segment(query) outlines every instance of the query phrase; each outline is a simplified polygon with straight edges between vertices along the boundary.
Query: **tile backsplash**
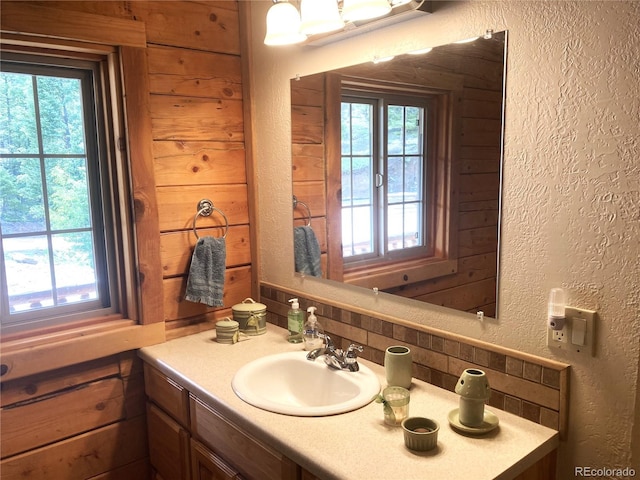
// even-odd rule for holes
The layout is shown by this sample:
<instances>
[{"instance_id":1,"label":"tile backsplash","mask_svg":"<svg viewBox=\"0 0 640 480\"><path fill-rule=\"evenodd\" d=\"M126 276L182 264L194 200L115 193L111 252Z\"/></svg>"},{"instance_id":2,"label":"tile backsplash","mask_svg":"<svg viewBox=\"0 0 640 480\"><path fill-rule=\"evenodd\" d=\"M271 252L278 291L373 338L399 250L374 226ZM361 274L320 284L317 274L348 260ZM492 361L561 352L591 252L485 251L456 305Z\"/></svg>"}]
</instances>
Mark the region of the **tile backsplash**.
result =
<instances>
[{"instance_id":1,"label":"tile backsplash","mask_svg":"<svg viewBox=\"0 0 640 480\"><path fill-rule=\"evenodd\" d=\"M311 305L316 306L318 319L338 347L345 348L351 343L361 344L366 348L360 356L383 366L385 348L392 345L401 344L410 346L413 356L413 377L452 391L460 375L465 368L480 368L487 373L492 391L489 405L560 431L561 437L566 435L568 414L569 365L421 325L405 323L398 319L368 311L358 311L347 306L336 304L264 283L261 286L261 302L267 305L267 321L287 329L288 299L298 296L302 310Z\"/></svg>"}]
</instances>

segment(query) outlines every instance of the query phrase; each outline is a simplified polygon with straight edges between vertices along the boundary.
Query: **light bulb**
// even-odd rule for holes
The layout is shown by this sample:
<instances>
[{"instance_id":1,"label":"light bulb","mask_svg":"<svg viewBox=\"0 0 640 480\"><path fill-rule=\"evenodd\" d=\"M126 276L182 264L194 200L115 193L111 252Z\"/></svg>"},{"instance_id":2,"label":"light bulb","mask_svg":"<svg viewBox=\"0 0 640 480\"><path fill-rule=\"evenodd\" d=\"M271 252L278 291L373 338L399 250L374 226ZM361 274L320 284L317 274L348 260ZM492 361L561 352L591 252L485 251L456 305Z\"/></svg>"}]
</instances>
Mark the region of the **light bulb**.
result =
<instances>
[{"instance_id":1,"label":"light bulb","mask_svg":"<svg viewBox=\"0 0 640 480\"><path fill-rule=\"evenodd\" d=\"M295 6L285 1L280 1L271 6L267 13L266 21L267 23L267 32L263 44L272 46L277 45L285 45L299 43L306 40L306 35L300 32L300 16Z\"/></svg>"}]
</instances>

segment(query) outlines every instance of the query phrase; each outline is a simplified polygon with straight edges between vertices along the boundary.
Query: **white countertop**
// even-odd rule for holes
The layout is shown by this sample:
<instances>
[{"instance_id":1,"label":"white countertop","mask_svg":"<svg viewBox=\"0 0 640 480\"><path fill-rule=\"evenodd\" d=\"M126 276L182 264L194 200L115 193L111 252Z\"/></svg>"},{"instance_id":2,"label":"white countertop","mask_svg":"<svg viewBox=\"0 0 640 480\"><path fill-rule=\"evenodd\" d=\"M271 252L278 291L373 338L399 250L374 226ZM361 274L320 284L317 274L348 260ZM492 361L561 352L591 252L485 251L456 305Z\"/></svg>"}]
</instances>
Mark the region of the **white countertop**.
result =
<instances>
[{"instance_id":1,"label":"white countertop","mask_svg":"<svg viewBox=\"0 0 640 480\"><path fill-rule=\"evenodd\" d=\"M211 405L239 427L245 429L256 438L276 449L318 477L325 479L410 480L427 478L460 480L511 479L556 448L559 440L558 432L498 409L488 408L500 418L499 428L488 434L479 437L461 435L450 427L447 418L449 412L458 406L458 395L427 383L414 379L411 389L410 416L427 416L440 423L437 449L419 453L405 449L402 428L384 425L382 405L373 402L358 410L343 414L323 417L295 417L268 412L246 403L236 396L231 387L231 381L236 371L247 362L266 355L302 349L301 344L291 344L286 341L287 331L267 323L267 333L233 345L217 344L214 331L208 331L140 349L140 357ZM379 375L381 385L385 386L384 367L359 358L358 360Z\"/></svg>"}]
</instances>

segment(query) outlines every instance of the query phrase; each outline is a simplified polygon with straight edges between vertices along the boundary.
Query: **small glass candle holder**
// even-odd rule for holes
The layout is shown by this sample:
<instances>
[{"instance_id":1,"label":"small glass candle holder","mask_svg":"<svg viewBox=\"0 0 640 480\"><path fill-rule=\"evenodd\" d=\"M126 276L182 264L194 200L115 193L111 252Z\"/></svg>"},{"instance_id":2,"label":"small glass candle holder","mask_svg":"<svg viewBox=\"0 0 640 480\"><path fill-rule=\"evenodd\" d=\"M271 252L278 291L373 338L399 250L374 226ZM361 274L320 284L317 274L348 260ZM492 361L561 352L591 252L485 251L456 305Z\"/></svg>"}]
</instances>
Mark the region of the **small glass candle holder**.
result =
<instances>
[{"instance_id":1,"label":"small glass candle holder","mask_svg":"<svg viewBox=\"0 0 640 480\"><path fill-rule=\"evenodd\" d=\"M384 421L386 425L399 426L404 419L408 417L409 412L410 394L408 390L404 388L395 386L389 386L391 387L386 387L376 401L383 404Z\"/></svg>"}]
</instances>

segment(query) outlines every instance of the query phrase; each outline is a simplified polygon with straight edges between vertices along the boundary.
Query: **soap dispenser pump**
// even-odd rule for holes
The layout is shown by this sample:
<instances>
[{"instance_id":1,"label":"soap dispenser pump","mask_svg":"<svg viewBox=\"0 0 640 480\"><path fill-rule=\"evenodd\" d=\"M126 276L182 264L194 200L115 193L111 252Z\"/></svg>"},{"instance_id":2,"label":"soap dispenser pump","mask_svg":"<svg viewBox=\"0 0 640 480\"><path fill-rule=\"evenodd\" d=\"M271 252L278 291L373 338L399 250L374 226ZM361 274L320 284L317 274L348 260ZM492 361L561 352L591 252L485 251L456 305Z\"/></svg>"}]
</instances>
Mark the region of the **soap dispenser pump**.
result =
<instances>
[{"instance_id":1,"label":"soap dispenser pump","mask_svg":"<svg viewBox=\"0 0 640 480\"><path fill-rule=\"evenodd\" d=\"M288 328L289 334L287 338L289 343L300 343L303 341L302 337L302 333L304 321L304 313L299 308L299 302L298 298L293 298L288 301L291 303L291 307L288 311L287 318L288 316Z\"/></svg>"},{"instance_id":2,"label":"soap dispenser pump","mask_svg":"<svg viewBox=\"0 0 640 480\"><path fill-rule=\"evenodd\" d=\"M303 331L304 349L308 351L323 347L324 340L324 332L315 315L316 307L311 305L306 311L310 313L304 326Z\"/></svg>"}]
</instances>

